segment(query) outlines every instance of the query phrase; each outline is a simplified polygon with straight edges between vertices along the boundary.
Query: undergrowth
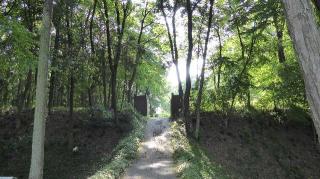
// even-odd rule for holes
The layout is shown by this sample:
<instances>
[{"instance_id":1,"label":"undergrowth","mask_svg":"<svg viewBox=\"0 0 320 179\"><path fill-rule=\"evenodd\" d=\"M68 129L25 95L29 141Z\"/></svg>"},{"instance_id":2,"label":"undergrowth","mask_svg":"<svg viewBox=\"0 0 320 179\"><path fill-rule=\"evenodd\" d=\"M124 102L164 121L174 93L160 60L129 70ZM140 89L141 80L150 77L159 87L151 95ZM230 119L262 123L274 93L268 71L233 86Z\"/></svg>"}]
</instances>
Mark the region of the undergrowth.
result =
<instances>
[{"instance_id":1,"label":"undergrowth","mask_svg":"<svg viewBox=\"0 0 320 179\"><path fill-rule=\"evenodd\" d=\"M186 137L184 128L182 124L175 122L173 122L171 126L172 134L172 140L171 140L174 151L173 156L176 166L176 172L178 177L185 179L209 179L220 178L218 179L227 178L231 178L231 176L227 175L225 171L218 165L211 162L204 152L200 147L195 141L190 140Z\"/></svg>"},{"instance_id":2,"label":"undergrowth","mask_svg":"<svg viewBox=\"0 0 320 179\"><path fill-rule=\"evenodd\" d=\"M124 171L129 165L132 161L134 159L137 157L137 153L139 146L140 143L144 136L144 131L146 124L146 118L134 112L133 129L128 135L128 136L121 140L113 152L114 154L110 162L108 158L102 159L101 166L99 166L99 170L92 176L88 178L92 179L100 179L111 178L109 179L119 178Z\"/></svg>"}]
</instances>

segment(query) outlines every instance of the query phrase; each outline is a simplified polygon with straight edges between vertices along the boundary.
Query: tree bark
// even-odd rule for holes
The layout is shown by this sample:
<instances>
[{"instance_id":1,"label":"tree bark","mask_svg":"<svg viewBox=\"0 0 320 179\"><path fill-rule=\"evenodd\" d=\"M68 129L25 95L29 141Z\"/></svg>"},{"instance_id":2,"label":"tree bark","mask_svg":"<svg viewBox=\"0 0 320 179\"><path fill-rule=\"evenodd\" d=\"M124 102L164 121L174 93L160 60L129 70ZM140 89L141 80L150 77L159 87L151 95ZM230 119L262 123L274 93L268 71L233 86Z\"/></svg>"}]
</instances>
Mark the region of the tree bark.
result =
<instances>
[{"instance_id":1,"label":"tree bark","mask_svg":"<svg viewBox=\"0 0 320 179\"><path fill-rule=\"evenodd\" d=\"M40 46L38 68L38 72L36 92L36 104L34 117L33 136L32 145L31 164L30 168L29 179L43 179L44 154L45 124L45 122L47 115L47 105L48 99L47 101L48 83L48 63L50 55L50 35L51 25L53 0L46 0L44 4L41 32L40 39Z\"/></svg>"},{"instance_id":2,"label":"tree bark","mask_svg":"<svg viewBox=\"0 0 320 179\"><path fill-rule=\"evenodd\" d=\"M299 60L300 66L301 67L304 79L307 98L309 105L315 128L317 132L318 136L320 136L320 112L319 108L320 104L320 42L320 33L314 16L312 13L312 7L309 1L303 0L282 0L285 8L285 14L287 21L290 36L294 44L294 47ZM320 137L318 137L318 141L320 144Z\"/></svg>"}]
</instances>

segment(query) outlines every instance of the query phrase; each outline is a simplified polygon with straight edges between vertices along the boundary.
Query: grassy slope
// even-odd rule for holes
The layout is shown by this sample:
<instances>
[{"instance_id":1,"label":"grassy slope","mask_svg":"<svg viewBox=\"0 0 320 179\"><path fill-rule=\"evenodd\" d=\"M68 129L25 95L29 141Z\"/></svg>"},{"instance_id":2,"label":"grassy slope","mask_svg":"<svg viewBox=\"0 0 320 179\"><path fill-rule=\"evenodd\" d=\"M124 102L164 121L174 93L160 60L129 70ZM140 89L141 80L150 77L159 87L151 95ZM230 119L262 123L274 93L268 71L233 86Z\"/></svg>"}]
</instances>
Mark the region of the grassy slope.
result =
<instances>
[{"instance_id":1,"label":"grassy slope","mask_svg":"<svg viewBox=\"0 0 320 179\"><path fill-rule=\"evenodd\" d=\"M174 153L173 155L176 166L176 170L178 177L188 179L199 179L206 178L210 179L219 178L219 179L226 178L231 178L231 176L227 175L225 171L223 170L221 166L217 165L218 164L211 163L209 159L204 152L197 143L188 139L185 135L184 128L182 124L178 124L177 122L173 122L171 127L172 133L172 144L174 149Z\"/></svg>"},{"instance_id":2,"label":"grassy slope","mask_svg":"<svg viewBox=\"0 0 320 179\"><path fill-rule=\"evenodd\" d=\"M121 140L117 146L114 150L114 155L111 161L109 162L101 162L101 164L100 169L92 176L88 178L92 179L119 178L124 171L129 165L133 159L137 156L137 152L139 147L139 145L144 136L144 131L146 123L146 118L143 117L136 114L135 115L135 119L133 125L133 129L128 135L128 136Z\"/></svg>"}]
</instances>

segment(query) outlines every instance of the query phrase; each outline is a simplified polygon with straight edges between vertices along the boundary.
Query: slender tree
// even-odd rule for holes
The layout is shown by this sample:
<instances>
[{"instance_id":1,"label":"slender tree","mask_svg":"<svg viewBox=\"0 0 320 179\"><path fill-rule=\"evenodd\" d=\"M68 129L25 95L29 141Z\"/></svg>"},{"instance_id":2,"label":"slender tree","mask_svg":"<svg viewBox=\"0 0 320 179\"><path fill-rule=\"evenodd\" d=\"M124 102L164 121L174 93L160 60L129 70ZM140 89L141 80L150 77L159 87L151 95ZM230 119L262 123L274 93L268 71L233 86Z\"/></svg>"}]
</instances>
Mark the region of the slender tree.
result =
<instances>
[{"instance_id":1,"label":"slender tree","mask_svg":"<svg viewBox=\"0 0 320 179\"><path fill-rule=\"evenodd\" d=\"M192 9L192 5L190 0L187 0L186 3L186 9L188 22L187 23L188 31L187 35L188 39L188 49L186 63L186 85L185 89L184 98L183 102L184 102L183 108L184 116L186 131L189 135L190 134L192 126L190 119L189 120L190 114L190 105L189 107L190 99L191 86L190 67L192 58L193 44L193 40L192 31L193 27L192 18L192 14L193 10Z\"/></svg>"},{"instance_id":2,"label":"slender tree","mask_svg":"<svg viewBox=\"0 0 320 179\"><path fill-rule=\"evenodd\" d=\"M208 44L210 35L211 25L212 27L213 11L213 6L214 0L210 0L210 4L209 11L207 28L205 40L204 44L205 44L202 57L203 62L202 65L200 79L199 88L196 103L196 119L195 134L195 138L199 138L200 117L200 111L202 96L204 83L204 79L205 67L207 55Z\"/></svg>"},{"instance_id":3,"label":"slender tree","mask_svg":"<svg viewBox=\"0 0 320 179\"><path fill-rule=\"evenodd\" d=\"M164 2L165 1L161 0L159 6L160 4L160 10L164 18L166 26L167 32L170 48L172 60L173 64L175 65L178 83L178 91L180 99L180 102L183 103L183 91L181 79L179 69L179 65L178 67L179 61L179 52L177 47L176 32L176 15L178 8L178 0L175 0L174 2L172 19L171 23L172 29L172 35L171 33L166 13L164 7Z\"/></svg>"},{"instance_id":4,"label":"slender tree","mask_svg":"<svg viewBox=\"0 0 320 179\"><path fill-rule=\"evenodd\" d=\"M111 73L111 81L110 85L111 89L111 108L112 108L114 112L114 116L116 123L118 122L117 117L117 79L118 67L121 55L122 48L122 44L124 33L124 31L126 27L126 23L127 19L131 12L131 1L125 2L119 2L119 0L115 0L114 3L116 18L116 28L117 42L115 48L114 56L112 58L112 53L110 25L109 13L108 4L106 0L103 1L104 5L106 23L108 56L109 65Z\"/></svg>"},{"instance_id":5,"label":"slender tree","mask_svg":"<svg viewBox=\"0 0 320 179\"><path fill-rule=\"evenodd\" d=\"M44 4L41 32L40 39L40 47L39 56L37 80L36 93L36 105L34 117L33 137L32 144L31 164L29 176L29 179L43 179L44 154L45 125L47 114L48 98L47 100L48 92L48 64L50 53L50 35L51 25L53 0L46 0Z\"/></svg>"},{"instance_id":6,"label":"slender tree","mask_svg":"<svg viewBox=\"0 0 320 179\"><path fill-rule=\"evenodd\" d=\"M142 14L142 18L140 21L140 28L137 42L136 47L136 54L134 63L133 70L131 77L128 83L127 99L129 103L130 102L131 102L132 91L132 87L135 79L136 77L138 64L139 64L142 54L142 37L144 30L147 26L146 27L145 22L147 17L151 12L152 11L148 8L148 4L146 1L145 8Z\"/></svg>"}]
</instances>

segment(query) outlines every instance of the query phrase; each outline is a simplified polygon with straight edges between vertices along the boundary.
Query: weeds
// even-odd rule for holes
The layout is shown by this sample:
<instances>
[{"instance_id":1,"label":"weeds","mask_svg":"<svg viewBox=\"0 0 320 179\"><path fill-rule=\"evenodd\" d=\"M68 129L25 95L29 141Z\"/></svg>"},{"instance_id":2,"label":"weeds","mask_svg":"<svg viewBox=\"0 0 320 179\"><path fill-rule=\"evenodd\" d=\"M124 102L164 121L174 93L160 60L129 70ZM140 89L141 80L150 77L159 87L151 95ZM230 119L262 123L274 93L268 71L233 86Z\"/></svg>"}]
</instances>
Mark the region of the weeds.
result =
<instances>
[{"instance_id":1,"label":"weeds","mask_svg":"<svg viewBox=\"0 0 320 179\"><path fill-rule=\"evenodd\" d=\"M89 177L91 179L100 179L111 178L109 179L119 178L126 168L128 167L132 160L136 158L139 145L144 135L144 130L146 123L146 118L143 117L136 113L134 113L133 122L132 120L133 125L133 129L128 135L128 136L121 140L113 152L114 154L110 162L102 160L101 165L98 170L93 176Z\"/></svg>"},{"instance_id":2,"label":"weeds","mask_svg":"<svg viewBox=\"0 0 320 179\"><path fill-rule=\"evenodd\" d=\"M201 179L199 178L209 179L220 178L218 179L227 178L231 178L231 176L227 175L223 170L221 166L217 165L218 164L211 163L209 159L204 152L197 143L188 139L185 134L184 127L176 122L174 122L171 127L172 131L172 143L174 151L173 157L176 164L176 170L178 177L186 179Z\"/></svg>"}]
</instances>

